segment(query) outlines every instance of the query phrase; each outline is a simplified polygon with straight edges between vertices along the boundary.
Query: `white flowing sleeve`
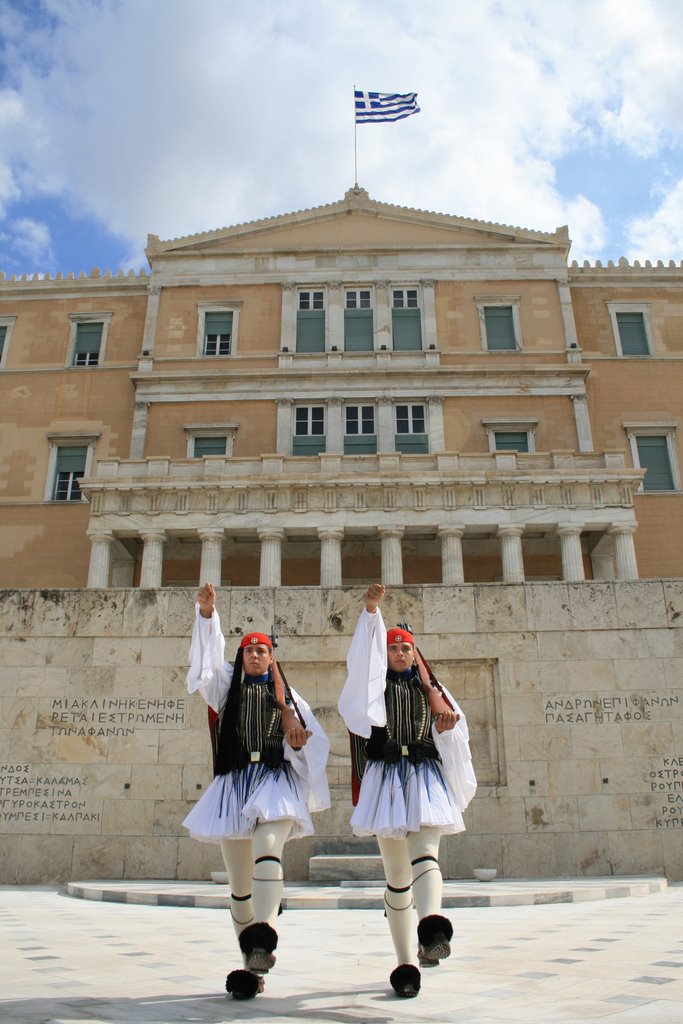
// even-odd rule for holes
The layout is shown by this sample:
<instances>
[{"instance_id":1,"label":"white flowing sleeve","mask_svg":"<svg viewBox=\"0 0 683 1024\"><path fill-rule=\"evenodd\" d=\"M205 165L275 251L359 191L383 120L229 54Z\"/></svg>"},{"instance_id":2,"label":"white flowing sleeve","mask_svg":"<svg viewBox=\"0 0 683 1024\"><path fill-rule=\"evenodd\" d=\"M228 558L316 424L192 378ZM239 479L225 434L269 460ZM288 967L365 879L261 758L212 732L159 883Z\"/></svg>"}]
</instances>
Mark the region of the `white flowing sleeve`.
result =
<instances>
[{"instance_id":1,"label":"white flowing sleeve","mask_svg":"<svg viewBox=\"0 0 683 1024\"><path fill-rule=\"evenodd\" d=\"M301 749L294 751L285 738L284 745L285 759L289 762L302 783L307 806L310 812L322 811L330 807L330 796L326 768L330 745L327 737L308 704L296 691L291 690L296 701L307 728L312 734Z\"/></svg>"},{"instance_id":2,"label":"white flowing sleeve","mask_svg":"<svg viewBox=\"0 0 683 1024\"><path fill-rule=\"evenodd\" d=\"M461 812L465 810L475 793L477 784L474 772L469 744L469 733L464 713L450 693L444 689L455 711L460 717L453 729L439 733L433 724L432 735L438 752L441 757L445 779Z\"/></svg>"},{"instance_id":3,"label":"white flowing sleeve","mask_svg":"<svg viewBox=\"0 0 683 1024\"><path fill-rule=\"evenodd\" d=\"M209 706L219 713L225 701L229 690L233 672L232 666L224 661L225 641L221 628L219 615L215 607L211 619L202 618L198 602L195 606L195 619L189 653L190 668L187 674L187 687L190 694L199 691Z\"/></svg>"},{"instance_id":4,"label":"white flowing sleeve","mask_svg":"<svg viewBox=\"0 0 683 1024\"><path fill-rule=\"evenodd\" d=\"M386 713L384 697L387 667L386 650L386 630L379 608L372 614L363 609L359 618L347 657L347 678L338 701L338 710L349 731L366 738L370 737L372 726L386 726Z\"/></svg>"}]
</instances>

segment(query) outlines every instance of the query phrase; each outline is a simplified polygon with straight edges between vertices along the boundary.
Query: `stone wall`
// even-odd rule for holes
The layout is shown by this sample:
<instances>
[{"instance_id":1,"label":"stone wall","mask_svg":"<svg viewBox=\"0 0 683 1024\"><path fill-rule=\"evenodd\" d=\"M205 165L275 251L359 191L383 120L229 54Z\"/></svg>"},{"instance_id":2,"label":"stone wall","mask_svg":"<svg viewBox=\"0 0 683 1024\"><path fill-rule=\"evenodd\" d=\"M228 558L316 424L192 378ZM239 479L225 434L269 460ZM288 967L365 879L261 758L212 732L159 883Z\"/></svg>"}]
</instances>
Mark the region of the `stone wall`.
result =
<instances>
[{"instance_id":1,"label":"stone wall","mask_svg":"<svg viewBox=\"0 0 683 1024\"><path fill-rule=\"evenodd\" d=\"M479 790L465 817L468 832L442 843L442 864L449 877L469 876L473 866L494 866L504 877L666 873L670 879L683 879L683 581L642 581L630 583L602 583L397 587L386 596L385 621L409 620L437 674L455 691L469 718ZM190 840L179 825L211 778L205 703L185 693L184 677L193 609L193 590L120 590L0 591L0 882L28 884L82 878L203 878L221 866L219 848ZM317 837L287 844L289 877L307 879L308 856L322 848L353 848L348 823L350 813L348 740L334 707L345 675L345 656L362 599L361 589L221 589L219 604L227 637L275 622L280 638L279 656L288 677L317 710L333 741L329 772L333 808L317 816Z\"/></svg>"}]
</instances>

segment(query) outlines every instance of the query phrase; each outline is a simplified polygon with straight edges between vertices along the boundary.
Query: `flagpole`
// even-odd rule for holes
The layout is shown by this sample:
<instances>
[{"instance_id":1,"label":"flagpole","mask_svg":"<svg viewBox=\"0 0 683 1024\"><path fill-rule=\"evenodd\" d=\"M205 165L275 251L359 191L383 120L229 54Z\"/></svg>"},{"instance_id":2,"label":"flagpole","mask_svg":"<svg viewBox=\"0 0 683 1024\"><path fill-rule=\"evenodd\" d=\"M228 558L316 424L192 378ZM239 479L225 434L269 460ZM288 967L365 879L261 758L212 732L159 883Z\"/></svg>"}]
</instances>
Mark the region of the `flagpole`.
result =
<instances>
[{"instance_id":1,"label":"flagpole","mask_svg":"<svg viewBox=\"0 0 683 1024\"><path fill-rule=\"evenodd\" d=\"M357 153L357 125L355 103L355 83L352 90L354 91L353 98L354 131L354 175L355 189L358 189Z\"/></svg>"}]
</instances>

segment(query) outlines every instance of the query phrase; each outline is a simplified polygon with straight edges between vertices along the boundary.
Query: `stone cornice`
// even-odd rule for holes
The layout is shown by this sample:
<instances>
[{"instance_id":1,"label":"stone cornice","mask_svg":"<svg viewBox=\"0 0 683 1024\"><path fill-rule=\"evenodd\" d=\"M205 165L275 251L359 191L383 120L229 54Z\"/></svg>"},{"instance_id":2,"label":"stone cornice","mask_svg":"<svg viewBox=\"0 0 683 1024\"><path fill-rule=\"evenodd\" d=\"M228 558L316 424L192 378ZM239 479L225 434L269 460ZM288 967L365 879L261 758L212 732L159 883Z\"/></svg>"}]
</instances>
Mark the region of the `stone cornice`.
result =
<instances>
[{"instance_id":1,"label":"stone cornice","mask_svg":"<svg viewBox=\"0 0 683 1024\"><path fill-rule=\"evenodd\" d=\"M57 294L61 298L75 298L103 291L109 296L116 294L129 295L132 291L147 294L150 282L150 275L143 269L138 272L118 270L115 274L111 271L102 272L95 267L88 275L83 271L78 274L71 272L67 274L58 273L53 277L50 273L38 274L7 275L0 271L0 297L5 298L18 294L25 298L31 292L31 297L52 298Z\"/></svg>"}]
</instances>

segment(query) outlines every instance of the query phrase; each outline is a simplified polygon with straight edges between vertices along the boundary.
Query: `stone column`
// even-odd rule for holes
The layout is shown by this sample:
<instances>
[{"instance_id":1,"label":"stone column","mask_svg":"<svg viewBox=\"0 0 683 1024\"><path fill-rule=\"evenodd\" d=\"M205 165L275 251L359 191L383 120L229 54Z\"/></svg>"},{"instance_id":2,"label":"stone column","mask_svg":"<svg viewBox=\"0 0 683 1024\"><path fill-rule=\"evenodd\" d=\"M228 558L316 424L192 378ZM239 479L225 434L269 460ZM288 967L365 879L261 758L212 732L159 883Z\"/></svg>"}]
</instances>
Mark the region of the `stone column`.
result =
<instances>
[{"instance_id":1,"label":"stone column","mask_svg":"<svg viewBox=\"0 0 683 1024\"><path fill-rule=\"evenodd\" d=\"M342 403L340 398L336 397L331 397L327 402L326 452L332 454L343 454L344 446L343 438L344 434L344 426L342 420Z\"/></svg>"},{"instance_id":2,"label":"stone column","mask_svg":"<svg viewBox=\"0 0 683 1024\"><path fill-rule=\"evenodd\" d=\"M340 283L329 284L327 289L328 305L326 316L327 325L326 336L327 350L330 351L334 346L338 352L344 352L344 322L343 299L343 290Z\"/></svg>"},{"instance_id":3,"label":"stone column","mask_svg":"<svg viewBox=\"0 0 683 1024\"><path fill-rule=\"evenodd\" d=\"M290 353L295 352L296 348L297 306L297 285L290 283L284 283L282 289L281 328L280 349L287 347Z\"/></svg>"},{"instance_id":4,"label":"stone column","mask_svg":"<svg viewBox=\"0 0 683 1024\"><path fill-rule=\"evenodd\" d=\"M389 352L393 346L392 335L392 311L388 281L376 281L375 288L374 331L373 348L377 350L384 346Z\"/></svg>"},{"instance_id":5,"label":"stone column","mask_svg":"<svg viewBox=\"0 0 683 1024\"><path fill-rule=\"evenodd\" d=\"M421 283L422 288L423 326L423 335L422 348L428 350L431 345L438 346L438 340L436 320L435 295L435 280L423 280Z\"/></svg>"},{"instance_id":6,"label":"stone column","mask_svg":"<svg viewBox=\"0 0 683 1024\"><path fill-rule=\"evenodd\" d=\"M378 401L378 453L395 451L395 429L394 406L393 402L389 399L381 397Z\"/></svg>"},{"instance_id":7,"label":"stone column","mask_svg":"<svg viewBox=\"0 0 683 1024\"><path fill-rule=\"evenodd\" d=\"M167 534L162 530L153 530L145 531L141 530L140 535L144 543L140 582L140 588L156 589L162 586L163 549Z\"/></svg>"},{"instance_id":8,"label":"stone column","mask_svg":"<svg viewBox=\"0 0 683 1024\"><path fill-rule=\"evenodd\" d=\"M499 526L498 533L501 543L502 567L503 581L507 583L517 583L524 582L524 572L522 546L521 540L524 530L522 526L513 525Z\"/></svg>"},{"instance_id":9,"label":"stone column","mask_svg":"<svg viewBox=\"0 0 683 1024\"><path fill-rule=\"evenodd\" d=\"M560 538L563 573L563 581L581 581L585 579L585 575L581 544L581 537L582 525L570 523L557 525L557 533Z\"/></svg>"},{"instance_id":10,"label":"stone column","mask_svg":"<svg viewBox=\"0 0 683 1024\"><path fill-rule=\"evenodd\" d=\"M107 588L109 584L109 578L111 558L111 548L114 541L114 535L112 531L93 530L88 530L88 535L91 541L91 552L87 585L88 588Z\"/></svg>"},{"instance_id":11,"label":"stone column","mask_svg":"<svg viewBox=\"0 0 683 1024\"><path fill-rule=\"evenodd\" d=\"M403 574L401 540L404 532L404 527L389 527L380 527L378 531L381 539L381 550L382 582L389 585L403 584Z\"/></svg>"},{"instance_id":12,"label":"stone column","mask_svg":"<svg viewBox=\"0 0 683 1024\"><path fill-rule=\"evenodd\" d=\"M161 288L159 285L150 285L147 294L147 304L143 336L142 351L151 354L154 352Z\"/></svg>"},{"instance_id":13,"label":"stone column","mask_svg":"<svg viewBox=\"0 0 683 1024\"><path fill-rule=\"evenodd\" d=\"M455 585L464 583L464 576L462 546L462 538L465 531L463 526L439 527L438 534L441 539L442 583L448 585Z\"/></svg>"},{"instance_id":14,"label":"stone column","mask_svg":"<svg viewBox=\"0 0 683 1024\"><path fill-rule=\"evenodd\" d=\"M149 402L136 400L134 403L129 456L130 459L140 459L144 458L147 425L149 410Z\"/></svg>"},{"instance_id":15,"label":"stone column","mask_svg":"<svg viewBox=\"0 0 683 1024\"><path fill-rule=\"evenodd\" d=\"M199 583L200 587L207 582L217 586L221 586L222 574L222 547L224 535L224 530L219 528L199 529L198 534L202 542L200 573Z\"/></svg>"},{"instance_id":16,"label":"stone column","mask_svg":"<svg viewBox=\"0 0 683 1024\"><path fill-rule=\"evenodd\" d=\"M443 396L434 396L427 399L428 415L428 444L430 453L445 451L445 438L443 412Z\"/></svg>"},{"instance_id":17,"label":"stone column","mask_svg":"<svg viewBox=\"0 0 683 1024\"><path fill-rule=\"evenodd\" d=\"M260 586L267 587L281 587L281 545L285 535L285 531L269 528L261 528L257 531L261 546L260 577Z\"/></svg>"},{"instance_id":18,"label":"stone column","mask_svg":"<svg viewBox=\"0 0 683 1024\"><path fill-rule=\"evenodd\" d=\"M341 546L344 535L343 529L327 528L319 527L317 531L321 542L320 581L321 587L337 587L342 585L342 571Z\"/></svg>"},{"instance_id":19,"label":"stone column","mask_svg":"<svg viewBox=\"0 0 683 1024\"><path fill-rule=\"evenodd\" d=\"M619 524L611 526L608 532L614 538L615 552L615 561L616 579L621 580L631 580L638 579L638 573L633 535L636 528L636 524Z\"/></svg>"},{"instance_id":20,"label":"stone column","mask_svg":"<svg viewBox=\"0 0 683 1024\"><path fill-rule=\"evenodd\" d=\"M283 455L292 455L292 438L293 434L292 411L293 402L290 398L277 399L276 453Z\"/></svg>"},{"instance_id":21,"label":"stone column","mask_svg":"<svg viewBox=\"0 0 683 1024\"><path fill-rule=\"evenodd\" d=\"M573 395L572 400L579 452L588 452L593 451L593 443L587 396L585 395Z\"/></svg>"}]
</instances>

